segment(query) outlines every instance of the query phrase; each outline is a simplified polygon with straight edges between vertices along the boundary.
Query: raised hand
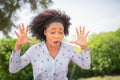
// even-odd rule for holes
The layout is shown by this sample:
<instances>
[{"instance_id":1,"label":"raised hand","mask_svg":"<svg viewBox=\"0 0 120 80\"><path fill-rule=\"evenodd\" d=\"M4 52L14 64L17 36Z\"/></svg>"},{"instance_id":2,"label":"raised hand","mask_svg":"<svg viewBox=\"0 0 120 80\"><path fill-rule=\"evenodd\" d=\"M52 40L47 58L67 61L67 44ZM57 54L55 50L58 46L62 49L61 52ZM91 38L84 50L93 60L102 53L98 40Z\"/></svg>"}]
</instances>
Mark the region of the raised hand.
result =
<instances>
[{"instance_id":1,"label":"raised hand","mask_svg":"<svg viewBox=\"0 0 120 80\"><path fill-rule=\"evenodd\" d=\"M22 25L19 25L20 33L19 33L15 31L15 33L18 39L15 45L15 48L13 49L17 50L20 49L22 45L28 43L32 43L33 45L33 41L27 39L28 29L28 25L25 30L24 24L20 24Z\"/></svg>"},{"instance_id":2,"label":"raised hand","mask_svg":"<svg viewBox=\"0 0 120 80\"><path fill-rule=\"evenodd\" d=\"M76 44L80 46L81 46L82 49L86 50L87 48L87 40L86 40L89 33L89 30L86 34L85 31L85 27L81 27L81 25L79 29L77 27L76 30L77 36L77 40L69 42L72 43Z\"/></svg>"}]
</instances>

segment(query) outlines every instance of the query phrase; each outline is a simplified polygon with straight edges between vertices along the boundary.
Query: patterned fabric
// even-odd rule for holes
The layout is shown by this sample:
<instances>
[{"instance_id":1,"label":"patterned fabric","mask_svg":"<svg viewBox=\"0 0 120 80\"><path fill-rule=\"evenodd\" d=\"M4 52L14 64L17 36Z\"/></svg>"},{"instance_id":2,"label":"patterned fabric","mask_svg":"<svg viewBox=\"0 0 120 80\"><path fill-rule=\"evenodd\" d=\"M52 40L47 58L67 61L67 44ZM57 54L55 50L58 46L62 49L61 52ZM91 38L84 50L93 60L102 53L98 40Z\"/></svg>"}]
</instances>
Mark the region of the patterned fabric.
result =
<instances>
[{"instance_id":1,"label":"patterned fabric","mask_svg":"<svg viewBox=\"0 0 120 80\"><path fill-rule=\"evenodd\" d=\"M68 66L70 62L71 61L72 61L79 66L84 69L89 69L90 67L90 61L91 63L90 57L90 53L89 55L90 51L89 50L85 51L82 51L82 54L78 54L71 45L61 42L61 46L59 51L56 57L54 58L51 57L48 50L44 40L38 44L31 46L26 52L23 56L20 56L20 54L21 50L14 51L13 49L12 54L10 58L9 72L10 71L11 73L15 73L22 69L26 66L31 63L32 65L33 70L34 80L68 80L67 75L68 70Z\"/></svg>"}]
</instances>

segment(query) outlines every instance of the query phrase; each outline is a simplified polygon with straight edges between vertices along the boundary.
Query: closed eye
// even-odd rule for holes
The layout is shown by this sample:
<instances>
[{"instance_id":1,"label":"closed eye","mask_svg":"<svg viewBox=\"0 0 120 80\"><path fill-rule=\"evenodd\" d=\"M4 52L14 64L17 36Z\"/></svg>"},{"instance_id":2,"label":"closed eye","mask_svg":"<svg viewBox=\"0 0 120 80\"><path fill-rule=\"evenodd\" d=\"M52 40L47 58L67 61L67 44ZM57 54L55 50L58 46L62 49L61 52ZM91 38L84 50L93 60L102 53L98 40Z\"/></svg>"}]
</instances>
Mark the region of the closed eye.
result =
<instances>
[{"instance_id":1,"label":"closed eye","mask_svg":"<svg viewBox=\"0 0 120 80\"><path fill-rule=\"evenodd\" d=\"M63 34L63 32L59 32L59 34Z\"/></svg>"},{"instance_id":2,"label":"closed eye","mask_svg":"<svg viewBox=\"0 0 120 80\"><path fill-rule=\"evenodd\" d=\"M51 34L55 34L55 32L50 32Z\"/></svg>"}]
</instances>

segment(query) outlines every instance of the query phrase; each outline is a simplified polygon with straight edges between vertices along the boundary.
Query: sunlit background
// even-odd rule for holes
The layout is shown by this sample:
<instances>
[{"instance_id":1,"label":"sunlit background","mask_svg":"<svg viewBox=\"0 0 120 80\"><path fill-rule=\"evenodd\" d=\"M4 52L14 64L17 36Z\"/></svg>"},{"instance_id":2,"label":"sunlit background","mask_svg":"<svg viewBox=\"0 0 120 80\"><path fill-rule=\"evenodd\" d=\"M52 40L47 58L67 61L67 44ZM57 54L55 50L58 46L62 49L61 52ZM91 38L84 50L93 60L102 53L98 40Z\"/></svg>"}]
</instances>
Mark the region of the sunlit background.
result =
<instances>
[{"instance_id":1,"label":"sunlit background","mask_svg":"<svg viewBox=\"0 0 120 80\"><path fill-rule=\"evenodd\" d=\"M88 48L90 49L91 61L91 68L88 70L84 70L80 68L74 64L70 64L69 67L68 76L69 80L120 80L120 0L52 0L54 2L47 7L50 9L58 9L63 11L71 17L71 21L72 25L70 27L70 34L66 39L65 37L64 41L73 40L77 37L74 36L76 35L75 28L77 28L80 26L85 26L86 30L86 31L90 31L90 33L88 37ZM50 0L0 0L0 80L31 80L33 79L33 75L31 70L31 66L29 66L19 73L13 74L9 73L8 66L9 68L9 59L12 51L16 42L16 35L14 34L14 30L15 30L19 31L18 27L15 27L14 24L17 26L19 25L17 24L24 23L25 25L29 25L32 19L43 10L41 2L42 1L44 6L45 5L47 5L43 3L47 1L52 1ZM24 45L23 44L22 50L23 48L22 54L31 46L28 44ZM34 4L35 4L39 3L41 4L38 4L38 8L34 10L34 9L30 7ZM78 48L74 46L78 54L81 50L79 46ZM33 38L29 37L30 39L34 40L35 44L36 43L40 42ZM14 6L18 1L20 7ZM11 17L7 16L10 14L11 10L13 10ZM13 7L17 8L16 9L15 11L12 7ZM31 33L29 33L29 36L31 36ZM15 3L11 6L11 5L12 3ZM39 2L34 2L34 1L38 1ZM4 36L3 34L2 32L4 32ZM5 4L7 3L8 5ZM5 35L7 34L8 36ZM90 79L85 79L88 78Z\"/></svg>"},{"instance_id":2,"label":"sunlit background","mask_svg":"<svg viewBox=\"0 0 120 80\"><path fill-rule=\"evenodd\" d=\"M74 36L75 32L75 28L81 26L79 25L84 26L86 27L86 31L90 31L90 34L94 33L98 33L103 32L113 31L117 30L120 26L120 0L69 0L71 1L63 0L53 0L53 4L48 8L55 9L59 9L66 12L66 14L67 14L71 17L71 21L72 25L70 27L70 34L69 38L72 38L70 37ZM13 22L17 25L21 23L24 23L26 25L30 23L30 22L33 18L35 16L39 13L41 9L39 9L35 12L37 13L31 13L31 11L29 9L29 5L24 5L22 9L17 11L17 15L20 16L20 19L16 21L16 20ZM13 29L10 34L10 35L14 37L15 36L14 33L14 29ZM1 32L0 37L4 37Z\"/></svg>"}]
</instances>

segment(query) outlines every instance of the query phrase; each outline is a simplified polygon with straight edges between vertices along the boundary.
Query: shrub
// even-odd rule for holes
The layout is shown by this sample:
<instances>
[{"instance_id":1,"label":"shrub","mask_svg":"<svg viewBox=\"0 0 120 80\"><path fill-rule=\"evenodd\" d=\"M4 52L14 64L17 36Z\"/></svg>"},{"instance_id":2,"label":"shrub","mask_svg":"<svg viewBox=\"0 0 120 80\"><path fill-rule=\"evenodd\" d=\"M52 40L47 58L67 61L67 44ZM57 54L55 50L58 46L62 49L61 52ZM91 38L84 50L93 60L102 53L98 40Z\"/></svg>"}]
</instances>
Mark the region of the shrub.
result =
<instances>
[{"instance_id":1,"label":"shrub","mask_svg":"<svg viewBox=\"0 0 120 80\"><path fill-rule=\"evenodd\" d=\"M119 68L120 64L120 39L119 35L120 33L120 29L116 30L118 31L112 32L108 32L94 35L93 34L89 41L90 45L89 44L91 51L92 64L92 68L91 68L93 73L95 74L93 75L102 75L109 74L107 75L114 74L120 74L120 66Z\"/></svg>"},{"instance_id":2,"label":"shrub","mask_svg":"<svg viewBox=\"0 0 120 80\"><path fill-rule=\"evenodd\" d=\"M116 30L118 31L112 32L107 32L98 34L94 34L89 38L88 45L91 52L91 68L88 70L84 70L80 68L77 66L76 65L73 77L73 80L76 80L81 77L88 77L102 75L100 76L107 75L119 75L120 73L120 29ZM73 67L73 63L72 62L69 66L69 72L68 76L70 76L72 72L72 70L74 66Z\"/></svg>"},{"instance_id":3,"label":"shrub","mask_svg":"<svg viewBox=\"0 0 120 80\"><path fill-rule=\"evenodd\" d=\"M93 34L89 39L88 44L89 47L91 52L91 69L87 70L84 70L76 66L72 63L70 63L69 68L68 76L70 79L70 75L71 77L73 67L75 67L74 74L72 75L72 79L75 80L76 80L81 77L87 77L100 75L104 75L108 74L109 75L116 74L120 74L120 36L119 38L120 33L120 29L116 30L118 31L113 32L109 32L97 34ZM16 40L16 39L9 38L5 38L0 40L0 79L3 80L33 80L33 76L32 69L31 65L29 65L25 68L19 72L15 74L13 74L9 73L8 69L9 65L9 60L11 53L12 49L13 50ZM27 50L30 46L31 45L27 44L22 47L22 54ZM75 47L78 53L79 51L80 53L80 49L76 47ZM36 43L38 43L38 41L32 38L35 42Z\"/></svg>"},{"instance_id":4,"label":"shrub","mask_svg":"<svg viewBox=\"0 0 120 80\"><path fill-rule=\"evenodd\" d=\"M0 79L3 80L32 80L33 79L32 74L32 70L31 65L30 65L24 69L19 72L15 74L13 74L9 73L9 60L10 56L15 44L16 40L17 39L5 38L3 39L1 39L0 42ZM22 54L28 49L30 45L27 45L27 44L23 46L22 50Z\"/></svg>"}]
</instances>

